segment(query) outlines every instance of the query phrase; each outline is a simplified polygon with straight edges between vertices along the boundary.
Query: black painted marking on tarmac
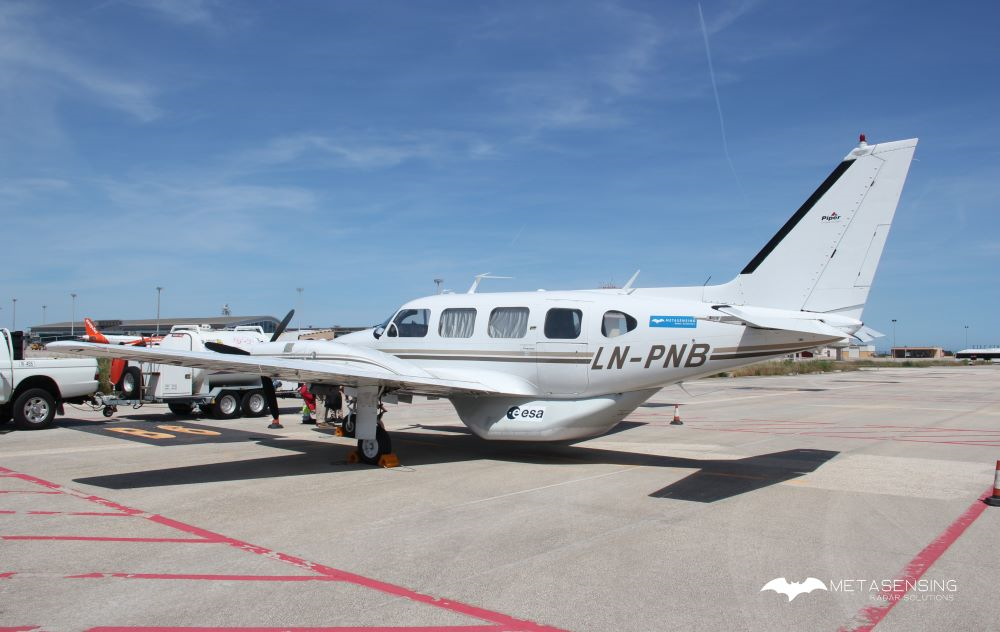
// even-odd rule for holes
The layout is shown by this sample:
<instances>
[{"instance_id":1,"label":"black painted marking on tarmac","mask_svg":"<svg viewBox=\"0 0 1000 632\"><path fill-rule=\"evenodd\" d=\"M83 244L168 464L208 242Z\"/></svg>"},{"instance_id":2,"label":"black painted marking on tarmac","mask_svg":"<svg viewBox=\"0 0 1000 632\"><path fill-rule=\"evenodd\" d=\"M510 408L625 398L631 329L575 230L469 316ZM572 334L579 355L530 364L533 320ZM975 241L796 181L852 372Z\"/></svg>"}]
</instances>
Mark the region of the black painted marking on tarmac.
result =
<instances>
[{"instance_id":1,"label":"black painted marking on tarmac","mask_svg":"<svg viewBox=\"0 0 1000 632\"><path fill-rule=\"evenodd\" d=\"M98 422L81 422L59 423L60 426L93 434L139 442L150 445L165 446L245 442L251 440L261 441L274 438L262 433L255 433L236 429L203 425L177 420L165 420L161 423L137 422L133 421L104 423Z\"/></svg>"}]
</instances>

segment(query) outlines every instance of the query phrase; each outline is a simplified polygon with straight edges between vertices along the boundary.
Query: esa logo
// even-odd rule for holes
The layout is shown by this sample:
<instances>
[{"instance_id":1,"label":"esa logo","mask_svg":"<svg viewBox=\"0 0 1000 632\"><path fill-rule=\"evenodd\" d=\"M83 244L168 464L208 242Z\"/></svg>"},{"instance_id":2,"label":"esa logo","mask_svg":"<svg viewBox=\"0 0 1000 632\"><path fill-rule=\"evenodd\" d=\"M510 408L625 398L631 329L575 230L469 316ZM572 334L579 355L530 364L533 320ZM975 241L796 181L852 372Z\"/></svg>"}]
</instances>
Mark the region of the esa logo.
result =
<instances>
[{"instance_id":1,"label":"esa logo","mask_svg":"<svg viewBox=\"0 0 1000 632\"><path fill-rule=\"evenodd\" d=\"M509 408L506 414L507 419L514 420L522 419L525 420L539 420L543 419L545 412L545 407L538 407L522 408L518 406L514 406Z\"/></svg>"}]
</instances>

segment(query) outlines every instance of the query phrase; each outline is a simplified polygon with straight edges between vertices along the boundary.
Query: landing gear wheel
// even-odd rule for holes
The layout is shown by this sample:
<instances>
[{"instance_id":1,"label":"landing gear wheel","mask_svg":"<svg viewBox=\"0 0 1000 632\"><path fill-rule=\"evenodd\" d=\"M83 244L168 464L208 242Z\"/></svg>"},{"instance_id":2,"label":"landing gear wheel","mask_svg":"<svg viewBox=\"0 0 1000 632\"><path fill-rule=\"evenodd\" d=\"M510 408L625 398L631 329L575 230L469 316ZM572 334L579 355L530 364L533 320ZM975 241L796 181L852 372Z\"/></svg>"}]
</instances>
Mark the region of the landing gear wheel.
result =
<instances>
[{"instance_id":1,"label":"landing gear wheel","mask_svg":"<svg viewBox=\"0 0 1000 632\"><path fill-rule=\"evenodd\" d=\"M382 426L378 426L376 430L376 438L373 440L358 440L358 453L360 460L364 463L374 465L378 465L381 457L392 452L391 441L389 434Z\"/></svg>"},{"instance_id":2,"label":"landing gear wheel","mask_svg":"<svg viewBox=\"0 0 1000 632\"><path fill-rule=\"evenodd\" d=\"M111 406L105 406L102 411L103 416L106 418L112 417L115 411L115 407Z\"/></svg>"},{"instance_id":3,"label":"landing gear wheel","mask_svg":"<svg viewBox=\"0 0 1000 632\"><path fill-rule=\"evenodd\" d=\"M168 403L168 410L175 415L183 417L189 417L193 415L194 410L194 406L189 403L173 402L175 403Z\"/></svg>"},{"instance_id":4,"label":"landing gear wheel","mask_svg":"<svg viewBox=\"0 0 1000 632\"><path fill-rule=\"evenodd\" d=\"M261 417L267 412L268 406L266 398L262 391L257 390L247 392L242 399L241 406L244 416L249 417Z\"/></svg>"},{"instance_id":5,"label":"landing gear wheel","mask_svg":"<svg viewBox=\"0 0 1000 632\"><path fill-rule=\"evenodd\" d=\"M56 405L53 396L46 390L36 388L25 391L15 400L13 410L14 422L19 429L26 430L31 430L48 428L51 424L56 412Z\"/></svg>"},{"instance_id":6,"label":"landing gear wheel","mask_svg":"<svg viewBox=\"0 0 1000 632\"><path fill-rule=\"evenodd\" d=\"M120 380L119 387L123 399L135 400L141 399L142 379L142 374L140 368L133 366L126 368Z\"/></svg>"},{"instance_id":7,"label":"landing gear wheel","mask_svg":"<svg viewBox=\"0 0 1000 632\"><path fill-rule=\"evenodd\" d=\"M342 421L342 431L344 436L350 438L354 438L356 429L356 415L352 412Z\"/></svg>"},{"instance_id":8,"label":"landing gear wheel","mask_svg":"<svg viewBox=\"0 0 1000 632\"><path fill-rule=\"evenodd\" d=\"M225 420L232 419L238 417L240 413L240 400L235 392L227 391L223 391L215 400L212 406L212 414L216 419Z\"/></svg>"}]
</instances>

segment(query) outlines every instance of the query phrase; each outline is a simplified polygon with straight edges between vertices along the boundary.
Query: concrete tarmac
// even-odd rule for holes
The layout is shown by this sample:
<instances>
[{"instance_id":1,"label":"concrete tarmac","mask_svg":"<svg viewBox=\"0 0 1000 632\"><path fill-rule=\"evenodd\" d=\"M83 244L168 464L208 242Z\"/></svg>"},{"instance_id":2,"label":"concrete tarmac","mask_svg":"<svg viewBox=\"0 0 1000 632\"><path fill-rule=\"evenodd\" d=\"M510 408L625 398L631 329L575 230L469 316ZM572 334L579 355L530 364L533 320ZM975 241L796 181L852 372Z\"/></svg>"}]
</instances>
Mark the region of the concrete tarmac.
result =
<instances>
[{"instance_id":1,"label":"concrete tarmac","mask_svg":"<svg viewBox=\"0 0 1000 632\"><path fill-rule=\"evenodd\" d=\"M607 435L571 445L485 442L469 434L445 400L390 406L385 421L402 466L391 470L347 463L354 442L301 422L293 400L282 400L284 430L267 430L267 419L178 419L160 405L120 411L108 421L94 411L69 406L50 431L0 429L0 629L78 630L233 629L662 631L667 630L988 630L1000 628L995 588L1000 582L1000 511L978 500L991 488L1000 448L1000 367L898 368L803 376L704 380L662 391ZM784 577L784 594L763 586ZM679 402L683 425L669 424Z\"/></svg>"}]
</instances>

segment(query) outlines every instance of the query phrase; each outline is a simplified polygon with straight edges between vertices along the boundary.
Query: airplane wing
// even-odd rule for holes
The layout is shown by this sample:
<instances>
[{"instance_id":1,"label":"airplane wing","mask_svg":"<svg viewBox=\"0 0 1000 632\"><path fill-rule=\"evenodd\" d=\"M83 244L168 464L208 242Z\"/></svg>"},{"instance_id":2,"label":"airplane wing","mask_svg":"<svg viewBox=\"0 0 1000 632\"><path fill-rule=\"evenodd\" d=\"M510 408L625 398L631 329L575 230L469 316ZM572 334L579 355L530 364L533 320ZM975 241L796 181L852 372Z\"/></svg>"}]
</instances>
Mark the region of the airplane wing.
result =
<instances>
[{"instance_id":1,"label":"airplane wing","mask_svg":"<svg viewBox=\"0 0 1000 632\"><path fill-rule=\"evenodd\" d=\"M455 395L474 395L527 394L502 391L476 381L434 377L419 367L395 358L390 366L373 366L371 361L360 367L362 356L354 364L349 358L336 362L283 358L271 356L233 355L205 352L99 344L68 341L48 343L47 349L61 352L101 358L121 358L134 361L156 363L226 372L246 373L298 382L352 386L379 386L415 394L447 397Z\"/></svg>"},{"instance_id":2,"label":"airplane wing","mask_svg":"<svg viewBox=\"0 0 1000 632\"><path fill-rule=\"evenodd\" d=\"M750 326L759 328L791 331L840 338L847 338L850 334L814 318L794 318L776 315L756 313L746 310L726 305L727 306L713 306L718 311L734 317Z\"/></svg>"}]
</instances>

